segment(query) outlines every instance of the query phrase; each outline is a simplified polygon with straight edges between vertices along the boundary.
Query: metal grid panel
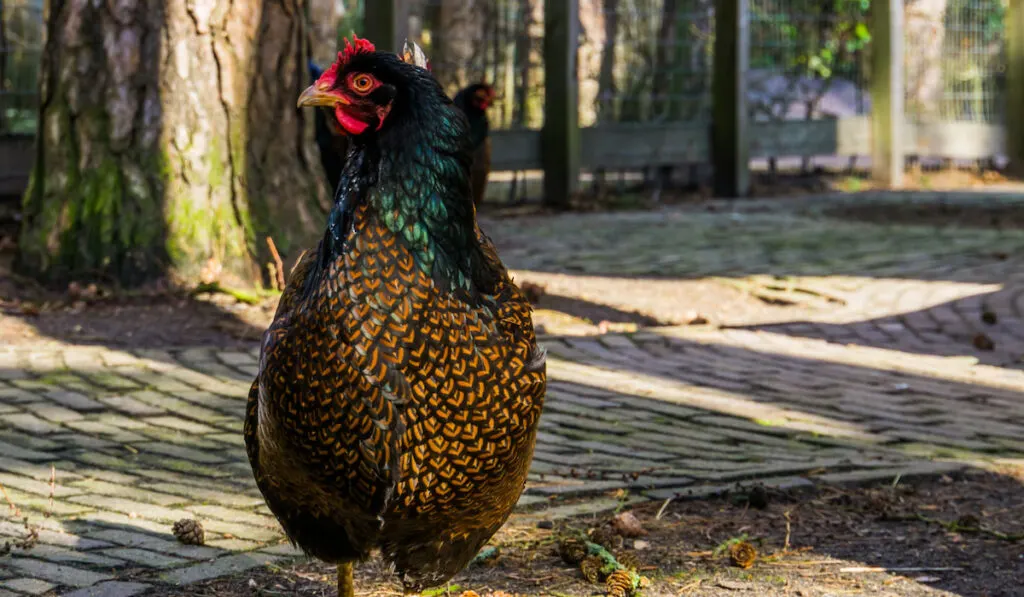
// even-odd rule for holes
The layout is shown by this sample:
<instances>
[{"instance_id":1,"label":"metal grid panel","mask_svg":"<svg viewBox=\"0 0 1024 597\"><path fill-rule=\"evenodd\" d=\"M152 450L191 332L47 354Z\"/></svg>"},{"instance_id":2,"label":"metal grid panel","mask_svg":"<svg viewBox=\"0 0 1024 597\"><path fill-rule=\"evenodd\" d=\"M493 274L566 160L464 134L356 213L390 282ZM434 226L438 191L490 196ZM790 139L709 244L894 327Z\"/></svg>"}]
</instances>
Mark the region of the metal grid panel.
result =
<instances>
[{"instance_id":1,"label":"metal grid panel","mask_svg":"<svg viewBox=\"0 0 1024 597\"><path fill-rule=\"evenodd\" d=\"M2 11L0 15L0 90L0 134L34 134L36 130L38 101L38 81L43 34L43 0L3 0L0 4Z\"/></svg>"},{"instance_id":2,"label":"metal grid panel","mask_svg":"<svg viewBox=\"0 0 1024 597\"><path fill-rule=\"evenodd\" d=\"M672 122L708 121L710 117L710 95L714 22L713 0L581 0L580 93L580 120L582 126L618 122Z\"/></svg>"},{"instance_id":3,"label":"metal grid panel","mask_svg":"<svg viewBox=\"0 0 1024 597\"><path fill-rule=\"evenodd\" d=\"M870 37L867 21L869 2L865 0L750 0L751 45L748 78L748 105L754 119L760 121L815 119L827 116L843 117L869 113L870 107L867 72Z\"/></svg>"},{"instance_id":4,"label":"metal grid panel","mask_svg":"<svg viewBox=\"0 0 1024 597\"><path fill-rule=\"evenodd\" d=\"M942 47L941 65L943 89L938 109L940 120L985 123L1003 123L1006 61L1004 38L1004 17L1006 9L1002 0L949 0L944 17L944 37Z\"/></svg>"}]
</instances>

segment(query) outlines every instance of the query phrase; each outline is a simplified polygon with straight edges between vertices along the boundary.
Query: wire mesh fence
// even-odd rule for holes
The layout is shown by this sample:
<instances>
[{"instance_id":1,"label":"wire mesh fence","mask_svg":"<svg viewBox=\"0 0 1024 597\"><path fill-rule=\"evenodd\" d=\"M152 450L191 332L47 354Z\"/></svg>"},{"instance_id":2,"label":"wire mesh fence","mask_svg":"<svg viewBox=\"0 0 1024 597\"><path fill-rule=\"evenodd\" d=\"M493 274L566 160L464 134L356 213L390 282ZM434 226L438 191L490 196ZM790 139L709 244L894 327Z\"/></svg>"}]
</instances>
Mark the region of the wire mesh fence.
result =
<instances>
[{"instance_id":1,"label":"wire mesh fence","mask_svg":"<svg viewBox=\"0 0 1024 597\"><path fill-rule=\"evenodd\" d=\"M38 98L38 81L43 34L43 0L3 0L0 4L0 134L34 134L36 129Z\"/></svg>"},{"instance_id":2,"label":"wire mesh fence","mask_svg":"<svg viewBox=\"0 0 1024 597\"><path fill-rule=\"evenodd\" d=\"M870 37L867 19L869 6L868 0L750 0L750 69L747 74L748 92L748 108L755 121L808 120L825 116L842 117L869 113L870 105L867 72Z\"/></svg>"},{"instance_id":3,"label":"wire mesh fence","mask_svg":"<svg viewBox=\"0 0 1024 597\"><path fill-rule=\"evenodd\" d=\"M699 127L711 124L713 56L716 0L578 0L578 126L599 128L630 124L690 124ZM749 0L750 45L747 107L754 123L773 123L870 116L870 0ZM485 81L494 85L499 94L489 113L493 130L539 130L544 120L544 0L403 0L395 3L405 14L409 36L419 41L430 57L435 74L451 95L470 82ZM1004 32L1007 0L904 0L905 30L906 118L912 123L969 123L998 126L1005 118L1006 61ZM31 134L35 132L44 0L3 0L0 33L0 134ZM361 30L366 0L335 0L338 38Z\"/></svg>"},{"instance_id":4,"label":"wire mesh fence","mask_svg":"<svg viewBox=\"0 0 1024 597\"><path fill-rule=\"evenodd\" d=\"M580 2L581 35L580 56L580 122L582 126L618 122L669 122L709 120L714 13L713 0L594 0Z\"/></svg>"},{"instance_id":5,"label":"wire mesh fence","mask_svg":"<svg viewBox=\"0 0 1024 597\"><path fill-rule=\"evenodd\" d=\"M906 7L907 115L912 122L955 122L1002 123L1004 114L1005 84L1004 20L1006 9L1003 0L913 0Z\"/></svg>"},{"instance_id":6,"label":"wire mesh fence","mask_svg":"<svg viewBox=\"0 0 1024 597\"><path fill-rule=\"evenodd\" d=\"M493 129L540 128L543 117L543 0L418 0L409 6L409 36L420 41L431 62L433 73L452 96L461 88L472 83L487 82L495 87L497 96L489 115Z\"/></svg>"}]
</instances>

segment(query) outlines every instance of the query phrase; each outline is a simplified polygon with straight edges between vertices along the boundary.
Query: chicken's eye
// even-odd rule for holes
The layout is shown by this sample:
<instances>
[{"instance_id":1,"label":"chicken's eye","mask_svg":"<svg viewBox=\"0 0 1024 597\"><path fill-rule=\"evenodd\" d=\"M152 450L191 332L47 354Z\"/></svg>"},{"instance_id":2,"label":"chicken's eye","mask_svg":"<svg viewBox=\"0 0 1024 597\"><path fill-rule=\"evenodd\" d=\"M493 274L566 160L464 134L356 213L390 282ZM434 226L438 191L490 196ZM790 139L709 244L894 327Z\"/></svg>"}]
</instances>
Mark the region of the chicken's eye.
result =
<instances>
[{"instance_id":1,"label":"chicken's eye","mask_svg":"<svg viewBox=\"0 0 1024 597\"><path fill-rule=\"evenodd\" d=\"M374 85L374 81L371 76L364 74L360 74L353 77L351 81L351 86L353 90L359 93L366 93L373 89Z\"/></svg>"}]
</instances>

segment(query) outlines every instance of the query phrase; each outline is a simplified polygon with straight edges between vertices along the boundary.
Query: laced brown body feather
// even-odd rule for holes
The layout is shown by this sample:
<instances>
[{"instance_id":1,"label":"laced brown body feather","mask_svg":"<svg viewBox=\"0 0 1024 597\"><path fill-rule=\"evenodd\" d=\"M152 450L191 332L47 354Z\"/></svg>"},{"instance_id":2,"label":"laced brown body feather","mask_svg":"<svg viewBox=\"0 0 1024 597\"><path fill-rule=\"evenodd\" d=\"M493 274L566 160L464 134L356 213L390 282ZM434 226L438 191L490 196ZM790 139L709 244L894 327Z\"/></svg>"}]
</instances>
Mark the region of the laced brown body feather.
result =
<instances>
[{"instance_id":1,"label":"laced brown body feather","mask_svg":"<svg viewBox=\"0 0 1024 597\"><path fill-rule=\"evenodd\" d=\"M320 267L318 251L306 253L293 270L273 322L264 337L258 375L251 388L245 425L246 446L258 486L291 539L312 555L329 562L359 560L378 547L412 590L441 583L462 569L509 516L525 484L546 386L544 353L536 344L528 301L509 278L489 240L476 229L485 257L500 274L497 289L472 301L440 287L415 263L415 255L368 207L356 208L345 251ZM321 276L311 287L308 276Z\"/></svg>"}]
</instances>

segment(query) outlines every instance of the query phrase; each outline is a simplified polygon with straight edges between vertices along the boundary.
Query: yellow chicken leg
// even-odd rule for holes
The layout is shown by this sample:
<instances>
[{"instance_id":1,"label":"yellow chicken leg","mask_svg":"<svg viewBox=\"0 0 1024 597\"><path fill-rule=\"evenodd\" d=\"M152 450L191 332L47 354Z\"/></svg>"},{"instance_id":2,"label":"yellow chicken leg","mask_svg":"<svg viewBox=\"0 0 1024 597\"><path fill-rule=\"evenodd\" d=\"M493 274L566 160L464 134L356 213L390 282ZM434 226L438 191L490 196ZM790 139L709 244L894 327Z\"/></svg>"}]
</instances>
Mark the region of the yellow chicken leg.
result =
<instances>
[{"instance_id":1,"label":"yellow chicken leg","mask_svg":"<svg viewBox=\"0 0 1024 597\"><path fill-rule=\"evenodd\" d=\"M338 597L355 597L354 586L353 566L351 562L338 564L337 571Z\"/></svg>"}]
</instances>

